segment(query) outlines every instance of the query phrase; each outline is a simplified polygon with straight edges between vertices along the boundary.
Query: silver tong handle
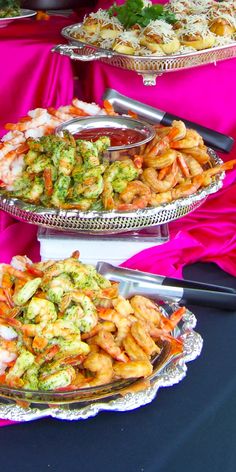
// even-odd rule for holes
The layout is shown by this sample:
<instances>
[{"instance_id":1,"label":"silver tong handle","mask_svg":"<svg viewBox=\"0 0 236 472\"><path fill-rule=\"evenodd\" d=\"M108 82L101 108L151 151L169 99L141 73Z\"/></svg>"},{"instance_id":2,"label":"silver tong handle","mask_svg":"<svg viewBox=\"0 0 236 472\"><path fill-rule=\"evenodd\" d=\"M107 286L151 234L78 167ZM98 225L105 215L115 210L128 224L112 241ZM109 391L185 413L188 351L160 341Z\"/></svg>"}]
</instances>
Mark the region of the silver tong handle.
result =
<instances>
[{"instance_id":1,"label":"silver tong handle","mask_svg":"<svg viewBox=\"0 0 236 472\"><path fill-rule=\"evenodd\" d=\"M107 58L111 57L111 53L108 51L101 52L97 51L98 52L92 52L88 54L83 54L82 49L84 48L84 44L78 45L59 44L51 49L51 52L55 52L68 57L73 60L78 60L86 62L87 61L97 60L103 58ZM81 52L74 52L76 51L80 51L81 49Z\"/></svg>"}]
</instances>

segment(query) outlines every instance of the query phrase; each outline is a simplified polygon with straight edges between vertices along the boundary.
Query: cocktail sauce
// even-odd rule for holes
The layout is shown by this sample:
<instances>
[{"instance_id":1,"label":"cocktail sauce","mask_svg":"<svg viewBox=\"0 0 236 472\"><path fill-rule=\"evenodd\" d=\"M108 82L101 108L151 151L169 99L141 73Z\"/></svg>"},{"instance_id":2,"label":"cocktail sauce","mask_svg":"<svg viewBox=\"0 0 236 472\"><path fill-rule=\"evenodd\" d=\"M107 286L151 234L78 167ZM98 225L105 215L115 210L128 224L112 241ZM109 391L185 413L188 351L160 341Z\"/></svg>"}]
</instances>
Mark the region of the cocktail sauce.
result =
<instances>
[{"instance_id":1,"label":"cocktail sauce","mask_svg":"<svg viewBox=\"0 0 236 472\"><path fill-rule=\"evenodd\" d=\"M119 128L105 127L103 128L85 129L81 131L75 135L76 139L80 139L92 141L96 141L99 137L105 136L109 137L111 142L111 147L122 146L133 144L137 143L145 139L145 135L138 131L133 129L125 128Z\"/></svg>"}]
</instances>

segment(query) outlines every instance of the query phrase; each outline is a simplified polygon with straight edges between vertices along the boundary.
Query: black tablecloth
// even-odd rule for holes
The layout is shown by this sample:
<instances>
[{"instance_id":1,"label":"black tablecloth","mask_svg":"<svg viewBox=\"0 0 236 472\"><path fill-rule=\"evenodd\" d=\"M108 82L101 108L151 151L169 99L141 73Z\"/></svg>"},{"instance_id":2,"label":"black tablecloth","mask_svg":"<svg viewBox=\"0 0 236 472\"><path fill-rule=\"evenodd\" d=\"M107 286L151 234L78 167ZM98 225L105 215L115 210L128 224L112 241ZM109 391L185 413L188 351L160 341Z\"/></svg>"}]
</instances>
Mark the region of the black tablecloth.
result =
<instances>
[{"instance_id":1,"label":"black tablecloth","mask_svg":"<svg viewBox=\"0 0 236 472\"><path fill-rule=\"evenodd\" d=\"M1 471L8 472L21 470L25 472L41 471L126 472L236 472L236 449L235 445L236 425L236 313L195 306L191 308L197 317L198 321L196 329L203 337L204 343L201 356L194 361L188 364L187 376L177 385L160 389L155 400L151 404L130 412L101 412L96 417L85 420L69 422L51 419L46 419L8 426L0 429L1 458ZM203 281L236 287L236 279L224 273L214 265L198 263L185 269L185 277Z\"/></svg>"}]
</instances>

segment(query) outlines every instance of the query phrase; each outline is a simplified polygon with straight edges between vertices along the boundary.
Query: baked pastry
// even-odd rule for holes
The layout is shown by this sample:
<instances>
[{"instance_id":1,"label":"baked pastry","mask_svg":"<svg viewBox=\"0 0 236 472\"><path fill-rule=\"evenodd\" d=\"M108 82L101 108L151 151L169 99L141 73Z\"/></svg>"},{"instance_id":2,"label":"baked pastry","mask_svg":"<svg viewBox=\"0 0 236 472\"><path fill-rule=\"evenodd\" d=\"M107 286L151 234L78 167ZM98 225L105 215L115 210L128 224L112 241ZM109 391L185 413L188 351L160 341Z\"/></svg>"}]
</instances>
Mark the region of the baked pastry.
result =
<instances>
[{"instance_id":1,"label":"baked pastry","mask_svg":"<svg viewBox=\"0 0 236 472\"><path fill-rule=\"evenodd\" d=\"M110 19L108 12L105 10L99 9L96 13L93 12L86 16L85 17L82 24L82 29L88 34L98 34L100 30L102 25Z\"/></svg>"},{"instance_id":2,"label":"baked pastry","mask_svg":"<svg viewBox=\"0 0 236 472\"><path fill-rule=\"evenodd\" d=\"M171 25L166 22L162 20L154 20L149 23L147 27L143 31L140 37L140 45L145 46L149 49L154 53L163 52L166 54L171 54L177 52L180 46L180 43L176 34Z\"/></svg>"},{"instance_id":3,"label":"baked pastry","mask_svg":"<svg viewBox=\"0 0 236 472\"><path fill-rule=\"evenodd\" d=\"M139 42L138 38L134 32L130 31L128 31L121 33L114 41L112 47L113 50L119 53L124 54L134 55L138 49L139 47Z\"/></svg>"},{"instance_id":4,"label":"baked pastry","mask_svg":"<svg viewBox=\"0 0 236 472\"><path fill-rule=\"evenodd\" d=\"M222 36L230 36L234 34L236 30L236 18L235 16L236 10L234 10L235 6L229 2L222 2L218 7L212 6L208 13L209 23L209 27L210 31L217 35Z\"/></svg>"},{"instance_id":5,"label":"baked pastry","mask_svg":"<svg viewBox=\"0 0 236 472\"><path fill-rule=\"evenodd\" d=\"M110 17L105 21L102 23L100 30L100 34L101 38L106 39L114 39L121 34L124 30L124 29L120 21L115 17L110 18Z\"/></svg>"},{"instance_id":6,"label":"baked pastry","mask_svg":"<svg viewBox=\"0 0 236 472\"><path fill-rule=\"evenodd\" d=\"M197 50L201 50L213 47L215 43L215 37L213 33L209 29L207 20L200 15L193 15L188 17L188 21L180 31L178 35L181 45L188 46L193 48Z\"/></svg>"}]
</instances>

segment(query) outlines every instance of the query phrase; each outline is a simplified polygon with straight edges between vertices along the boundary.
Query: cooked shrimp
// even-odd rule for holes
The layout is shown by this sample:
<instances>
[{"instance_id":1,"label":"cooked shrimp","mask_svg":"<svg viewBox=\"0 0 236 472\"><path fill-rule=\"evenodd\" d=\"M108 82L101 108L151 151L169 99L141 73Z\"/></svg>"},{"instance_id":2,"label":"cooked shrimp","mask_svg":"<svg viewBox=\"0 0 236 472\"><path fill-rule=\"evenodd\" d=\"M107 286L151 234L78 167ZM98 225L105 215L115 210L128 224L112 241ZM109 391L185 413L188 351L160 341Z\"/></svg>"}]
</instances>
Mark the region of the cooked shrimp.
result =
<instances>
[{"instance_id":1,"label":"cooked shrimp","mask_svg":"<svg viewBox=\"0 0 236 472\"><path fill-rule=\"evenodd\" d=\"M23 382L21 378L26 370L33 364L35 360L35 356L32 353L28 352L30 351L22 350L13 366L9 370L6 376L6 384L12 387L17 386L22 386Z\"/></svg>"},{"instance_id":2,"label":"cooked shrimp","mask_svg":"<svg viewBox=\"0 0 236 472\"><path fill-rule=\"evenodd\" d=\"M203 169L201 165L198 161L198 160L191 156L186 154L185 156L184 154L184 158L186 162L191 176L193 177L195 176L203 173Z\"/></svg>"},{"instance_id":3,"label":"cooked shrimp","mask_svg":"<svg viewBox=\"0 0 236 472\"><path fill-rule=\"evenodd\" d=\"M131 333L134 339L148 356L152 356L152 355L157 353L160 352L160 349L155 343L151 337L148 332L148 330L143 322L138 321L134 323L133 323L131 327Z\"/></svg>"},{"instance_id":4,"label":"cooked shrimp","mask_svg":"<svg viewBox=\"0 0 236 472\"><path fill-rule=\"evenodd\" d=\"M112 357L123 362L127 362L128 358L124 352L123 353L121 349L115 342L114 336L109 332L102 329L101 329L95 337L95 341L98 346L99 346L105 351Z\"/></svg>"},{"instance_id":5,"label":"cooked shrimp","mask_svg":"<svg viewBox=\"0 0 236 472\"><path fill-rule=\"evenodd\" d=\"M176 140L170 142L170 147L173 149L182 149L191 148L204 144L202 138L197 131L189 129L188 129L184 138L177 141L174 141Z\"/></svg>"},{"instance_id":6,"label":"cooked shrimp","mask_svg":"<svg viewBox=\"0 0 236 472\"><path fill-rule=\"evenodd\" d=\"M119 362L115 362L113 366L114 374L121 378L122 378L126 379L140 377L145 377L151 375L153 368L152 364L147 360L143 360L139 360L129 361L125 363Z\"/></svg>"},{"instance_id":7,"label":"cooked shrimp","mask_svg":"<svg viewBox=\"0 0 236 472\"><path fill-rule=\"evenodd\" d=\"M170 203L174 200L181 198L187 197L195 193L203 184L204 180L203 175L196 176L192 179L188 179L179 184L174 188L168 191L157 194L152 193L151 198L151 205L156 206L160 205L164 203ZM210 182L210 178L207 174L205 177L205 183L207 186Z\"/></svg>"},{"instance_id":8,"label":"cooked shrimp","mask_svg":"<svg viewBox=\"0 0 236 472\"><path fill-rule=\"evenodd\" d=\"M133 313L134 313L134 311L129 301L125 299L125 298L121 296L117 296L112 302L115 309L115 310L123 316L128 316Z\"/></svg>"},{"instance_id":9,"label":"cooked shrimp","mask_svg":"<svg viewBox=\"0 0 236 472\"><path fill-rule=\"evenodd\" d=\"M99 318L103 320L110 321L114 322L117 329L117 334L115 338L116 344L120 345L122 341L128 333L129 330L131 325L131 322L129 318L125 316L122 316L120 313L113 309L104 309L106 310L101 310L99 313Z\"/></svg>"},{"instance_id":10,"label":"cooked shrimp","mask_svg":"<svg viewBox=\"0 0 236 472\"><path fill-rule=\"evenodd\" d=\"M123 340L123 346L127 354L132 361L140 360L144 360L146 361L148 360L148 356L136 341L133 336L129 333Z\"/></svg>"},{"instance_id":11,"label":"cooked shrimp","mask_svg":"<svg viewBox=\"0 0 236 472\"><path fill-rule=\"evenodd\" d=\"M199 176L199 181L201 182L202 179L202 185L204 185L204 186L209 184L211 180L211 178L220 173L224 172L225 170L229 170L233 168L236 164L236 159L225 162L226 163L222 164L216 165L216 166L206 170ZM193 180L196 182L198 182L198 176L196 176Z\"/></svg>"},{"instance_id":12,"label":"cooked shrimp","mask_svg":"<svg viewBox=\"0 0 236 472\"><path fill-rule=\"evenodd\" d=\"M74 98L72 101L72 105L78 109L83 111L85 114L90 115L96 115L100 113L101 111L101 109L97 104L93 103L87 103L78 99L79 98Z\"/></svg>"},{"instance_id":13,"label":"cooked shrimp","mask_svg":"<svg viewBox=\"0 0 236 472\"><path fill-rule=\"evenodd\" d=\"M169 149L169 138L166 136L162 137L157 134L154 138L146 147L144 153L145 156L151 159L152 158L165 152Z\"/></svg>"},{"instance_id":14,"label":"cooked shrimp","mask_svg":"<svg viewBox=\"0 0 236 472\"><path fill-rule=\"evenodd\" d=\"M137 296L132 297L130 301L131 304L134 310L134 313L136 317L142 321L146 322L150 322L157 326L159 326L160 320L162 315L158 307L154 302L147 298L140 295L135 295Z\"/></svg>"},{"instance_id":15,"label":"cooked shrimp","mask_svg":"<svg viewBox=\"0 0 236 472\"><path fill-rule=\"evenodd\" d=\"M42 279L40 278L36 278L34 279L29 281L25 283L25 285L16 292L13 297L13 300L16 305L23 305L35 294L39 287L41 283Z\"/></svg>"},{"instance_id":16,"label":"cooked shrimp","mask_svg":"<svg viewBox=\"0 0 236 472\"><path fill-rule=\"evenodd\" d=\"M167 174L165 178L161 180L159 177L158 171L155 169L151 167L144 169L144 170L141 176L142 181L150 187L152 191L156 193L163 192L167 191L168 190L174 186L176 182L176 178L178 169L176 161L173 161L175 162L171 165L170 170Z\"/></svg>"},{"instance_id":17,"label":"cooked shrimp","mask_svg":"<svg viewBox=\"0 0 236 472\"><path fill-rule=\"evenodd\" d=\"M34 322L38 323L42 326L40 327L45 327L48 323L49 322L54 322L57 318L57 312L55 306L51 301L44 299L36 297L32 297L30 301L27 308L26 315L25 315L27 320L34 320Z\"/></svg>"},{"instance_id":18,"label":"cooked shrimp","mask_svg":"<svg viewBox=\"0 0 236 472\"><path fill-rule=\"evenodd\" d=\"M186 148L181 149L182 153L184 153L184 155L188 155L193 157L194 158L201 164L205 164L210 161L210 156L208 152L207 153L207 148L204 144L196 147L190 148Z\"/></svg>"},{"instance_id":19,"label":"cooked shrimp","mask_svg":"<svg viewBox=\"0 0 236 472\"><path fill-rule=\"evenodd\" d=\"M70 319L74 321L75 325L79 328L80 331L84 332L88 332L96 326L98 319L96 308L95 306L89 297L79 292L74 291L69 294L70 300L77 304L70 307L65 311L65 315L66 319Z\"/></svg>"},{"instance_id":20,"label":"cooked shrimp","mask_svg":"<svg viewBox=\"0 0 236 472\"><path fill-rule=\"evenodd\" d=\"M17 130L23 132L33 128L37 128L39 126L43 125L48 124L51 118L49 113L48 113L46 109L41 108L37 108L28 112L28 119L26 119L15 124L10 123L6 124L5 128L11 130Z\"/></svg>"},{"instance_id":21,"label":"cooked shrimp","mask_svg":"<svg viewBox=\"0 0 236 472\"><path fill-rule=\"evenodd\" d=\"M53 390L63 388L68 386L72 383L76 376L75 371L75 369L71 366L61 366L55 371L51 373L47 374L42 373L39 377L39 381L38 384L40 389L45 390Z\"/></svg>"},{"instance_id":22,"label":"cooked shrimp","mask_svg":"<svg viewBox=\"0 0 236 472\"><path fill-rule=\"evenodd\" d=\"M148 204L150 200L151 195L151 191L149 187L140 181L133 181L128 183L126 188L120 194L119 198L119 202L117 205L117 209L121 211L131 210L135 210L145 208Z\"/></svg>"},{"instance_id":23,"label":"cooked shrimp","mask_svg":"<svg viewBox=\"0 0 236 472\"><path fill-rule=\"evenodd\" d=\"M106 384L112 381L113 373L112 361L110 357L105 354L101 353L91 352L87 357L83 364L86 370L87 369L93 374L95 374L94 378L88 382L90 387Z\"/></svg>"},{"instance_id":24,"label":"cooked shrimp","mask_svg":"<svg viewBox=\"0 0 236 472\"><path fill-rule=\"evenodd\" d=\"M159 155L149 156L151 155L144 155L144 165L147 167L151 167L155 169L161 169L165 167L173 164L177 157L177 153L174 149L169 149Z\"/></svg>"}]
</instances>

